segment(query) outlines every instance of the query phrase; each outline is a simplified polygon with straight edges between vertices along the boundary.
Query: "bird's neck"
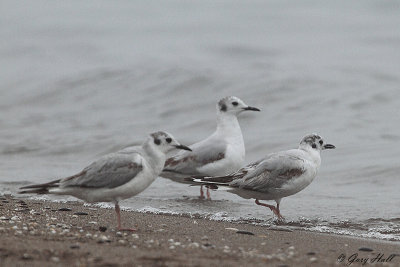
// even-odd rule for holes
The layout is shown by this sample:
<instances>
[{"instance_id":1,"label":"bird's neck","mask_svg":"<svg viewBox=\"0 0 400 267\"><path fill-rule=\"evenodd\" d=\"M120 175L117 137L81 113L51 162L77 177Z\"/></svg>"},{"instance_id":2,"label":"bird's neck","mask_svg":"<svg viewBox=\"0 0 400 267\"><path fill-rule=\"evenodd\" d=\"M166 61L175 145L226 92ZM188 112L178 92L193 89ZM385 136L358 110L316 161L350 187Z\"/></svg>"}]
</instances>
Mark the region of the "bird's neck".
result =
<instances>
[{"instance_id":1,"label":"bird's neck","mask_svg":"<svg viewBox=\"0 0 400 267\"><path fill-rule=\"evenodd\" d=\"M238 136L242 137L241 129L237 118L236 115L228 113L220 112L217 115L217 132L221 132L228 136Z\"/></svg>"},{"instance_id":2,"label":"bird's neck","mask_svg":"<svg viewBox=\"0 0 400 267\"><path fill-rule=\"evenodd\" d=\"M226 142L230 144L232 150L233 148L236 155L240 157L240 160L244 162L245 154L245 147L243 137L239 123L237 118L234 114L219 113L217 117L217 131L213 134L223 138Z\"/></svg>"},{"instance_id":3,"label":"bird's neck","mask_svg":"<svg viewBox=\"0 0 400 267\"><path fill-rule=\"evenodd\" d=\"M303 150L308 153L309 157L316 166L318 170L321 164L321 160L320 151L312 148L309 146L300 145L299 149Z\"/></svg>"},{"instance_id":4,"label":"bird's neck","mask_svg":"<svg viewBox=\"0 0 400 267\"><path fill-rule=\"evenodd\" d=\"M149 163L150 163L153 168L151 168L157 176L160 174L163 168L165 163L166 157L165 153L156 148L151 139L150 141L146 142L142 145L144 152L145 150L145 154L144 156Z\"/></svg>"}]
</instances>

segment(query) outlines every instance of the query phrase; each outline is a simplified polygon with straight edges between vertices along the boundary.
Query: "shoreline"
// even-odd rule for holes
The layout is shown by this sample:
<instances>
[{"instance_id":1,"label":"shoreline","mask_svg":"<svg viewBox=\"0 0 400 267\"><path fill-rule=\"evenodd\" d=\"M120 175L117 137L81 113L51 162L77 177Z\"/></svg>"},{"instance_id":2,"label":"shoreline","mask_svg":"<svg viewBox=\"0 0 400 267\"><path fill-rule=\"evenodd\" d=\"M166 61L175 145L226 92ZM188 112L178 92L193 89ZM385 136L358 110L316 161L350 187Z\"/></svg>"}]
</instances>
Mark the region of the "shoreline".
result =
<instances>
[{"instance_id":1,"label":"shoreline","mask_svg":"<svg viewBox=\"0 0 400 267\"><path fill-rule=\"evenodd\" d=\"M120 232L116 230L115 211L110 209L88 207L79 202L69 202L65 203L17 198L13 196L0 196L0 266L20 266L24 265L35 266L53 265L62 266L193 266L216 265L229 266L264 266L268 265L279 266L338 266L361 265L363 260L375 266L400 266L400 242L356 237L281 228L274 229L248 224L218 221L174 215L155 214L130 211L121 211L123 226L137 228L136 232Z\"/></svg>"}]
</instances>

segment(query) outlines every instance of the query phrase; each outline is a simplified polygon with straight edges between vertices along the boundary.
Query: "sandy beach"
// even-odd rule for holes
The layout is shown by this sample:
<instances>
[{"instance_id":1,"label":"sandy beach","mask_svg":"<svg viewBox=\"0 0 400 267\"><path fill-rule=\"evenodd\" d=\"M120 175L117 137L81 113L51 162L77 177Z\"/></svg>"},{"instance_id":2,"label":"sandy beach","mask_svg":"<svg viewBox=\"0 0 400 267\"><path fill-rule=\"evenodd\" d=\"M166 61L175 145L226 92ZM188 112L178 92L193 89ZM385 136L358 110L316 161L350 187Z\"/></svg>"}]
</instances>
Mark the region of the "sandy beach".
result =
<instances>
[{"instance_id":1,"label":"sandy beach","mask_svg":"<svg viewBox=\"0 0 400 267\"><path fill-rule=\"evenodd\" d=\"M203 219L182 217L173 215L158 215L123 211L122 216L124 226L137 228L136 232L118 232L115 227L115 212L110 209L87 207L79 202L57 203L45 201L23 199L10 196L0 196L0 266L180 266L339 266L360 266L363 262L377 266L400 266L400 243L377 240L308 232L276 227L275 229L245 224L212 221Z\"/></svg>"}]
</instances>

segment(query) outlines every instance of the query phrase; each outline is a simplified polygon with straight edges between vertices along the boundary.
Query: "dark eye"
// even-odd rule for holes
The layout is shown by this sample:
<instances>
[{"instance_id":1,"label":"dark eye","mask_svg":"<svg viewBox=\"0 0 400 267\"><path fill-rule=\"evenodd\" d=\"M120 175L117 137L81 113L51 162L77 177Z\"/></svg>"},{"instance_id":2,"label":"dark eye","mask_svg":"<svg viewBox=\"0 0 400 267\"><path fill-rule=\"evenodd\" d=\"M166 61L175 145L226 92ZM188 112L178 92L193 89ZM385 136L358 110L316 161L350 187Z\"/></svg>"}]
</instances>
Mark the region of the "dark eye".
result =
<instances>
[{"instance_id":1,"label":"dark eye","mask_svg":"<svg viewBox=\"0 0 400 267\"><path fill-rule=\"evenodd\" d=\"M154 143L157 145L160 145L161 143L162 142L158 139L154 139Z\"/></svg>"},{"instance_id":2,"label":"dark eye","mask_svg":"<svg viewBox=\"0 0 400 267\"><path fill-rule=\"evenodd\" d=\"M315 148L318 146L316 144L312 144L312 148L316 149Z\"/></svg>"},{"instance_id":3,"label":"dark eye","mask_svg":"<svg viewBox=\"0 0 400 267\"><path fill-rule=\"evenodd\" d=\"M173 142L172 141L172 139L170 138L166 138L166 142L169 143Z\"/></svg>"},{"instance_id":4,"label":"dark eye","mask_svg":"<svg viewBox=\"0 0 400 267\"><path fill-rule=\"evenodd\" d=\"M322 145L323 143L322 139L321 141L320 139L319 144Z\"/></svg>"},{"instance_id":5,"label":"dark eye","mask_svg":"<svg viewBox=\"0 0 400 267\"><path fill-rule=\"evenodd\" d=\"M233 106L237 106L238 104L239 103L235 101L233 102L232 103Z\"/></svg>"}]
</instances>

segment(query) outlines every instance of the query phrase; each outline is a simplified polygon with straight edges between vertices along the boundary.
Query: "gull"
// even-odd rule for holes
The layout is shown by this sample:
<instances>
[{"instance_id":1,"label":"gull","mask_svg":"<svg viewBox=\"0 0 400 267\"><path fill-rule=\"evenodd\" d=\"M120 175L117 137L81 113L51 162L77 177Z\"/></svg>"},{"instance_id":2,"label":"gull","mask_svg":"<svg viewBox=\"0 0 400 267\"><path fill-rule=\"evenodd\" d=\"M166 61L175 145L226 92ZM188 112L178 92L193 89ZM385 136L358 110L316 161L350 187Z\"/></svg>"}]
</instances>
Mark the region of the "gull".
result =
<instances>
[{"instance_id":1,"label":"gull","mask_svg":"<svg viewBox=\"0 0 400 267\"><path fill-rule=\"evenodd\" d=\"M78 198L90 203L97 202L114 202L117 216L118 230L122 230L135 231L135 229L125 228L121 228L121 222L119 201L133 196L138 194L144 190L155 180L162 170L166 159L166 153L173 149L181 149L191 151L188 147L180 144L172 135L166 132L161 131L150 134L141 146L131 146L116 152L105 155L92 163L77 174L61 179L42 184L25 186L19 189L25 189L19 193L70 195Z\"/></svg>"},{"instance_id":2,"label":"gull","mask_svg":"<svg viewBox=\"0 0 400 267\"><path fill-rule=\"evenodd\" d=\"M321 164L321 160L320 151L327 149L334 149L335 145L325 144L323 138L316 134L309 134L302 139L298 148L274 153L268 155L264 158L250 164L227 176L211 177L204 177L199 179L191 178L185 180L204 185L208 185L211 189L216 189L220 186L228 186L227 192L236 194L245 199L255 199L255 204L269 208L281 221L282 217L279 206L282 198L295 194L307 187L313 181L316 176ZM277 206L262 203L258 200L275 200Z\"/></svg>"},{"instance_id":3,"label":"gull","mask_svg":"<svg viewBox=\"0 0 400 267\"><path fill-rule=\"evenodd\" d=\"M261 111L257 108L249 106L240 99L234 96L228 96L220 100L217 104L217 128L215 132L205 139L189 146L192 150L192 152L181 151L175 155L167 159L163 171L160 176L178 182L185 183L184 178L191 176L220 176L229 174L237 170L244 165L245 157L245 148L241 129L236 116L244 111ZM201 186L200 191L200 198L204 198L204 194ZM207 197L210 199L209 191L207 187Z\"/></svg>"}]
</instances>

